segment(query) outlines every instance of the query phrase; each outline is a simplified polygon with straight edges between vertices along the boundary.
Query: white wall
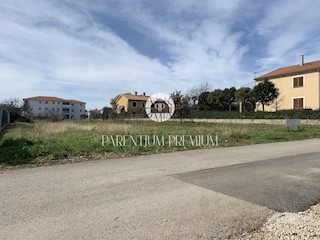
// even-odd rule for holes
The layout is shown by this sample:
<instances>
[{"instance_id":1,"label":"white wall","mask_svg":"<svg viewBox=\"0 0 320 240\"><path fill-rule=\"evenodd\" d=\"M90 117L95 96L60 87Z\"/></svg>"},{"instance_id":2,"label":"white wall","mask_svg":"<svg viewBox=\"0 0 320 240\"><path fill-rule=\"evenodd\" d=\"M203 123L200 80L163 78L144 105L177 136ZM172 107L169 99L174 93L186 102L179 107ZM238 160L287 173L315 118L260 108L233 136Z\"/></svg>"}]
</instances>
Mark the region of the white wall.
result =
<instances>
[{"instance_id":1,"label":"white wall","mask_svg":"<svg viewBox=\"0 0 320 240\"><path fill-rule=\"evenodd\" d=\"M71 103L70 114L70 119L73 116L72 120L73 119L79 120L81 115L85 114L85 103Z\"/></svg>"},{"instance_id":2,"label":"white wall","mask_svg":"<svg viewBox=\"0 0 320 240\"><path fill-rule=\"evenodd\" d=\"M81 103L75 102L76 103L66 101L62 102L63 101L54 101L24 100L28 102L28 105L34 117L45 117L50 113L66 115L69 115L69 119L72 119L79 120L81 115L86 113L85 112L85 103ZM70 113L65 113L64 114L63 109L68 109ZM66 102L70 103L69 105L65 105L62 103L68 103Z\"/></svg>"}]
</instances>

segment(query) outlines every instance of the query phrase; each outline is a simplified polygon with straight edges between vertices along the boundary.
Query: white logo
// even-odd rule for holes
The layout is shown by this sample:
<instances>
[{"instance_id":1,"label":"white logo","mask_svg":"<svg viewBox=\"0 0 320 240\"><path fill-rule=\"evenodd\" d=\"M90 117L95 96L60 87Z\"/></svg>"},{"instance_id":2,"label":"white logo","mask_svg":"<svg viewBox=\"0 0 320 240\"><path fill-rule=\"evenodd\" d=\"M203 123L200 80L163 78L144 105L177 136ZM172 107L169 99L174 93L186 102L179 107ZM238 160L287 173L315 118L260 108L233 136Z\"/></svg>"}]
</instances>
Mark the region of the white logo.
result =
<instances>
[{"instance_id":1,"label":"white logo","mask_svg":"<svg viewBox=\"0 0 320 240\"><path fill-rule=\"evenodd\" d=\"M166 94L162 93L158 93L154 94L147 100L145 108L147 114L150 119L157 122L164 122L170 119L174 113L175 109L175 105L174 102L170 96Z\"/></svg>"}]
</instances>

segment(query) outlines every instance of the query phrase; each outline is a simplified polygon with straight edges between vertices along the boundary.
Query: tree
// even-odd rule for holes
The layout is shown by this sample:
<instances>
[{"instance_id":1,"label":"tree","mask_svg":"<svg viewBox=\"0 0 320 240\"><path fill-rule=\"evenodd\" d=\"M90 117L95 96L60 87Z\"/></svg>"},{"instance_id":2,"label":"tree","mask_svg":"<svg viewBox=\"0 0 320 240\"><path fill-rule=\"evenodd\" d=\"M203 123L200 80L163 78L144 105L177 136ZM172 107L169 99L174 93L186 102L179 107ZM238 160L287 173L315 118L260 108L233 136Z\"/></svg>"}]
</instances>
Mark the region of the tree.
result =
<instances>
[{"instance_id":1,"label":"tree","mask_svg":"<svg viewBox=\"0 0 320 240\"><path fill-rule=\"evenodd\" d=\"M200 84L200 87L199 85L198 89L200 93L208 92L212 89L211 88L210 84L206 81L206 82Z\"/></svg>"},{"instance_id":2,"label":"tree","mask_svg":"<svg viewBox=\"0 0 320 240\"><path fill-rule=\"evenodd\" d=\"M199 86L195 86L188 90L187 94L186 94L189 99L190 99L192 106L197 107L195 106L199 107L199 98L202 93L209 92L210 88L210 86L208 82L203 82L205 83L201 83Z\"/></svg>"},{"instance_id":3,"label":"tree","mask_svg":"<svg viewBox=\"0 0 320 240\"><path fill-rule=\"evenodd\" d=\"M262 106L263 112L265 107L273 103L276 98L277 98L279 94L279 90L277 89L273 83L267 80L264 80L264 81L255 86L253 90L253 95L257 103L260 103Z\"/></svg>"},{"instance_id":4,"label":"tree","mask_svg":"<svg viewBox=\"0 0 320 240\"><path fill-rule=\"evenodd\" d=\"M235 101L236 100L235 96L236 88L234 87L230 87L232 88L225 88L222 92L220 99L221 102L224 107L224 110L227 109L230 111L231 111L231 107L232 105Z\"/></svg>"},{"instance_id":5,"label":"tree","mask_svg":"<svg viewBox=\"0 0 320 240\"><path fill-rule=\"evenodd\" d=\"M251 88L247 87L243 87L236 90L235 95L236 100L239 102L239 111L241 112L254 110L255 106L255 101L253 97L253 92Z\"/></svg>"},{"instance_id":6,"label":"tree","mask_svg":"<svg viewBox=\"0 0 320 240\"><path fill-rule=\"evenodd\" d=\"M22 108L22 117L23 117L25 121L29 121L30 122L33 118L33 114L28 102L29 101L24 101Z\"/></svg>"},{"instance_id":7,"label":"tree","mask_svg":"<svg viewBox=\"0 0 320 240\"><path fill-rule=\"evenodd\" d=\"M192 106L196 106L198 102L199 95L198 90L196 87L192 87L194 88L189 89L187 93L188 96L191 102Z\"/></svg>"},{"instance_id":8,"label":"tree","mask_svg":"<svg viewBox=\"0 0 320 240\"><path fill-rule=\"evenodd\" d=\"M110 104L114 110L115 109L117 108L117 101L121 95L122 94L119 94L114 97L112 99L111 97Z\"/></svg>"},{"instance_id":9,"label":"tree","mask_svg":"<svg viewBox=\"0 0 320 240\"><path fill-rule=\"evenodd\" d=\"M221 100L221 99L223 92L221 89L216 89L208 94L207 99L209 107L214 110L221 110L223 106L222 107Z\"/></svg>"},{"instance_id":10,"label":"tree","mask_svg":"<svg viewBox=\"0 0 320 240\"><path fill-rule=\"evenodd\" d=\"M103 107L102 111L101 118L105 120L106 118L107 120L109 116L109 112L113 110L114 109L111 109L107 107Z\"/></svg>"},{"instance_id":11,"label":"tree","mask_svg":"<svg viewBox=\"0 0 320 240\"><path fill-rule=\"evenodd\" d=\"M0 104L0 107L4 109L10 113L10 122L14 122L20 118L21 118L23 109L23 102L21 99L15 98L9 98L11 99L7 99L3 100Z\"/></svg>"},{"instance_id":12,"label":"tree","mask_svg":"<svg viewBox=\"0 0 320 240\"><path fill-rule=\"evenodd\" d=\"M283 104L285 99L283 95L279 92L279 93L278 97L274 100L274 103L272 107L273 107L275 111L279 111L277 110L281 109L281 107Z\"/></svg>"},{"instance_id":13,"label":"tree","mask_svg":"<svg viewBox=\"0 0 320 240\"><path fill-rule=\"evenodd\" d=\"M190 113L190 109L189 102L190 101L189 97L182 94L181 91L177 91L177 90L171 94L171 97L174 102L175 106L175 112L176 116L180 118L182 123L182 121L183 117L188 114Z\"/></svg>"},{"instance_id":14,"label":"tree","mask_svg":"<svg viewBox=\"0 0 320 240\"><path fill-rule=\"evenodd\" d=\"M203 110L209 107L208 98L209 93L208 91L206 92L201 93L198 99L198 108L199 110Z\"/></svg>"},{"instance_id":15,"label":"tree","mask_svg":"<svg viewBox=\"0 0 320 240\"><path fill-rule=\"evenodd\" d=\"M100 119L102 118L102 114L101 110L96 109L94 110L90 110L89 113L90 113L89 115L89 119Z\"/></svg>"}]
</instances>

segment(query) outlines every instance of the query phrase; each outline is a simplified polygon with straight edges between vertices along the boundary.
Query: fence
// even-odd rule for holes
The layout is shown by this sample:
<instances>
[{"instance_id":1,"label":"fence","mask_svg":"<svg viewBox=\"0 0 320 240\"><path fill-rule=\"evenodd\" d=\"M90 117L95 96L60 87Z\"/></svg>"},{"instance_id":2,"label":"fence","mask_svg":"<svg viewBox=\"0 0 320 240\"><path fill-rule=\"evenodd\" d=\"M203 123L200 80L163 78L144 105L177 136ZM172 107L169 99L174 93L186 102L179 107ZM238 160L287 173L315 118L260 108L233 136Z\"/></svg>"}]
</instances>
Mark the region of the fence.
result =
<instances>
[{"instance_id":1,"label":"fence","mask_svg":"<svg viewBox=\"0 0 320 240\"><path fill-rule=\"evenodd\" d=\"M0 109L0 129L6 125L10 123L10 116L9 112L1 108Z\"/></svg>"}]
</instances>

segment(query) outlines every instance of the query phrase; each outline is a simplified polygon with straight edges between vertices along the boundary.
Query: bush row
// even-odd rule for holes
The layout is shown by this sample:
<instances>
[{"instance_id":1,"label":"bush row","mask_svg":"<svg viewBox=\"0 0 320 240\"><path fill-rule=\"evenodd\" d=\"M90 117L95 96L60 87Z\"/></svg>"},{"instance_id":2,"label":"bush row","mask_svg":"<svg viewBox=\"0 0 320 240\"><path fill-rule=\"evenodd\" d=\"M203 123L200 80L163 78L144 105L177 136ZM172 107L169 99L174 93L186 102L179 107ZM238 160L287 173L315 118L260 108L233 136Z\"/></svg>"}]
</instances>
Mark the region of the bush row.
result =
<instances>
[{"instance_id":1,"label":"bush row","mask_svg":"<svg viewBox=\"0 0 320 240\"><path fill-rule=\"evenodd\" d=\"M247 112L241 113L234 111L229 112L213 111L206 110L200 111L193 110L186 118L203 119L320 119L320 110L313 110L305 109L303 110L281 110L274 112L264 112L260 111L254 112Z\"/></svg>"}]
</instances>

